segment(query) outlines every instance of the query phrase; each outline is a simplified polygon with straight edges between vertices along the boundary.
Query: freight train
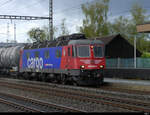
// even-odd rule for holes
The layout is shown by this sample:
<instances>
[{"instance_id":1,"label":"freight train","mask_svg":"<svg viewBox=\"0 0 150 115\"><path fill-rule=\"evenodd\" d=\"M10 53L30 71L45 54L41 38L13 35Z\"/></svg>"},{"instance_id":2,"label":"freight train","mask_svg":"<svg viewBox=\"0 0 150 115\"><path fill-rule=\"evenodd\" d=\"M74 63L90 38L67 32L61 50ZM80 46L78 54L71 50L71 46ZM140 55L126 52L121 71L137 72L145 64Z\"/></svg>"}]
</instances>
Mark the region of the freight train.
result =
<instances>
[{"instance_id":1,"label":"freight train","mask_svg":"<svg viewBox=\"0 0 150 115\"><path fill-rule=\"evenodd\" d=\"M40 43L36 42L31 45L19 46L0 48L0 74L15 75L15 77L23 79L45 81L64 84L83 85L87 85L89 86L94 85L98 86L102 84L103 84L103 80L104 78L103 73L103 69L105 69L104 45L100 40L95 40L87 39L84 34L73 34L71 35L58 37L58 38L52 41L47 41Z\"/></svg>"}]
</instances>

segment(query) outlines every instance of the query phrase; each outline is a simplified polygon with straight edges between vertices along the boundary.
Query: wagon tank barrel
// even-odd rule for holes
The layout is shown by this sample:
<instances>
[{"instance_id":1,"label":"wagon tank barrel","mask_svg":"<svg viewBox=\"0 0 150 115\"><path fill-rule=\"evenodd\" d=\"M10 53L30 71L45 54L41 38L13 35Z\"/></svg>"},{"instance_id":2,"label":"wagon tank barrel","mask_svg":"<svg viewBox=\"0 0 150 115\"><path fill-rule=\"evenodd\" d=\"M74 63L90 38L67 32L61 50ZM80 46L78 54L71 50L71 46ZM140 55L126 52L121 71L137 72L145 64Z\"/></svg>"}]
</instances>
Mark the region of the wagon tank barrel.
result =
<instances>
[{"instance_id":1,"label":"wagon tank barrel","mask_svg":"<svg viewBox=\"0 0 150 115\"><path fill-rule=\"evenodd\" d=\"M23 49L24 46L12 46L8 47L4 47L0 48L0 67L2 67L9 68L18 66L19 62L20 54L20 50Z\"/></svg>"}]
</instances>

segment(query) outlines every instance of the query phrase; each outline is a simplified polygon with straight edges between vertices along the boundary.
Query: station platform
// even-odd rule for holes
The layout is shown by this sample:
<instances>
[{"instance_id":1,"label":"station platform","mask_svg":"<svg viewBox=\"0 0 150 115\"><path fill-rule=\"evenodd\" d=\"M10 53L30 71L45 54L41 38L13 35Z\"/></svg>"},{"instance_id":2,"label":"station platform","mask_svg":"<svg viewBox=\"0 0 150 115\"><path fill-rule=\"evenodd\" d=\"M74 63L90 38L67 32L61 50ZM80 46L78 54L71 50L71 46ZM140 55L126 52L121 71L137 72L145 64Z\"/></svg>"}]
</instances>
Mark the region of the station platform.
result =
<instances>
[{"instance_id":1,"label":"station platform","mask_svg":"<svg viewBox=\"0 0 150 115\"><path fill-rule=\"evenodd\" d=\"M104 78L104 82L117 83L121 83L130 84L139 85L143 85L150 86L150 80L129 80L125 79L111 78Z\"/></svg>"}]
</instances>

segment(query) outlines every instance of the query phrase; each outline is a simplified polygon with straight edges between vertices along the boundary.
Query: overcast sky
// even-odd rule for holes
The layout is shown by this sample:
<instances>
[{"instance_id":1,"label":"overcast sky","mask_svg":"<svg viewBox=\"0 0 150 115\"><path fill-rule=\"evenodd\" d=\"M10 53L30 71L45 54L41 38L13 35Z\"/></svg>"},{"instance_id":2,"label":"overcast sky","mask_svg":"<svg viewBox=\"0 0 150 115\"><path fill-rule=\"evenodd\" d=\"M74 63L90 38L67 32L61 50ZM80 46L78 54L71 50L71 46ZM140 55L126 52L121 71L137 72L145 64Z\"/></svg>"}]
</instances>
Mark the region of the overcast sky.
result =
<instances>
[{"instance_id":1,"label":"overcast sky","mask_svg":"<svg viewBox=\"0 0 150 115\"><path fill-rule=\"evenodd\" d=\"M53 5L54 11L53 9L54 14L53 19L54 17L54 26L58 27L59 29L62 19L65 18L66 20L67 26L71 34L77 32L77 27L81 26L82 22L83 16L81 8L81 4L94 1L95 0L53 0ZM49 6L48 1L50 0L0 0L0 15L19 15L26 16L46 16L46 18L49 14ZM6 41L8 37L10 41L14 39L14 23L16 23L16 32L17 42L26 42L27 38L28 38L27 33L31 28L36 27L48 26L48 20L29 21L25 21L13 20L14 21L6 20L0 20L0 42L6 42ZM109 9L109 15L108 19L111 21L121 15L124 16L128 16L132 5L137 2L138 3L144 8L147 10L147 13L150 13L150 0L110 0ZM8 31L7 26L9 22L9 38L8 35Z\"/></svg>"}]
</instances>

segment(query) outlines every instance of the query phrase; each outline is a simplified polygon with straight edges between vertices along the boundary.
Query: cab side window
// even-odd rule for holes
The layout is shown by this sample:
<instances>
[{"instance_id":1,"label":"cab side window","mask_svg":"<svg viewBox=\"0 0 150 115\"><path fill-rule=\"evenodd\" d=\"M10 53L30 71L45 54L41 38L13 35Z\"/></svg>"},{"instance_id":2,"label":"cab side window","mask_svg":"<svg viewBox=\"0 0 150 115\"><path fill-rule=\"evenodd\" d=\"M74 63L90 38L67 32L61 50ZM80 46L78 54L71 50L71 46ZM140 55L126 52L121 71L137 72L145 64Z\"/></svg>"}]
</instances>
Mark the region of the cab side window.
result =
<instances>
[{"instance_id":1,"label":"cab side window","mask_svg":"<svg viewBox=\"0 0 150 115\"><path fill-rule=\"evenodd\" d=\"M71 56L70 52L70 48L68 48L68 56Z\"/></svg>"},{"instance_id":2,"label":"cab side window","mask_svg":"<svg viewBox=\"0 0 150 115\"><path fill-rule=\"evenodd\" d=\"M72 45L72 57L75 57L75 52L74 54L75 50L75 49Z\"/></svg>"},{"instance_id":3,"label":"cab side window","mask_svg":"<svg viewBox=\"0 0 150 115\"><path fill-rule=\"evenodd\" d=\"M56 57L59 58L61 57L61 50L56 50Z\"/></svg>"}]
</instances>

